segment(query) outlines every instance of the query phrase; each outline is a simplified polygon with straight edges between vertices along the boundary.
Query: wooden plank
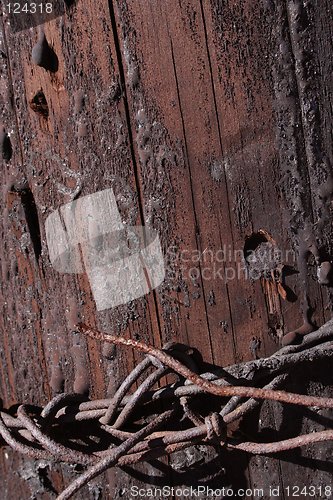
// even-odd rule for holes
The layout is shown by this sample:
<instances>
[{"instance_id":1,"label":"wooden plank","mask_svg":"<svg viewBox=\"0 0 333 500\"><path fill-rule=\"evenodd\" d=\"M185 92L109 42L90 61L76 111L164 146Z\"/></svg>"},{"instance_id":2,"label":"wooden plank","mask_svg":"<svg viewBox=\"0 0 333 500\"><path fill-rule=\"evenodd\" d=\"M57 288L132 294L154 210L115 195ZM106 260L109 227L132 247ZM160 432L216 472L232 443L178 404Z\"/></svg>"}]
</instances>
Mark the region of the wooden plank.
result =
<instances>
[{"instance_id":1,"label":"wooden plank","mask_svg":"<svg viewBox=\"0 0 333 500\"><path fill-rule=\"evenodd\" d=\"M332 7L328 0L321 3L236 0L132 0L98 1L89 0L68 6L66 14L44 26L45 35L57 58L58 71L53 73L33 63L32 51L43 34L36 28L13 34L6 25L3 46L3 115L5 130L10 133L12 155L3 168L2 239L1 328L1 393L6 406L25 400L41 405L59 391L89 392L92 398L111 394L138 358L119 350L102 347L71 334L79 319L94 326L148 341L158 346L172 339L198 348L205 362L221 366L273 353L278 348L279 336L300 326L311 305L313 322L318 326L332 315L331 289L318 286L314 256L302 257L312 241L323 259L332 256L332 227L330 220L332 144L331 69L332 40L331 33ZM86 276L58 274L49 263L44 225L48 215L59 206L74 199L112 186L122 218L129 225L145 224L159 231L166 263L166 279L158 289L146 297L112 310L97 312ZM218 458L227 460L226 475L207 484L260 487L292 485L295 479L315 485L330 483L330 471L322 463L333 447L327 444L279 459L260 457L250 459L244 454ZM263 279L247 280L240 255L247 244L266 233L281 252L281 260L299 272L286 278L296 300L283 301L275 284ZM114 498L132 485L163 481L173 484L186 484L181 469L190 457L180 453L169 461L174 469L157 464L140 466L137 472L111 471L83 493L86 497ZM302 412L265 404L260 414L261 423L254 436L252 419L241 425L241 431L251 439L282 428L286 436L323 426L328 412L317 418L310 413L301 426ZM27 496L28 487L34 495L40 486L37 480L45 471L6 450L0 465L7 479L2 491L7 498ZM74 475L64 466L52 474L52 483L58 492ZM48 118L43 117L30 102L42 90L48 104ZM312 392L319 391L326 367L313 373ZM302 376L297 374L290 383L293 390L302 390ZM202 461L201 451L193 448L190 459L194 463ZM203 458L208 465L216 456L211 449ZM14 481L10 471L20 471L21 482ZM24 481L27 474L35 479Z\"/></svg>"},{"instance_id":2,"label":"wooden plank","mask_svg":"<svg viewBox=\"0 0 333 500\"><path fill-rule=\"evenodd\" d=\"M29 282L15 287L17 303L27 312L34 306L33 319L24 320L18 315L20 325L13 325L5 352L7 357L18 350L18 359L12 360L12 365L20 367L22 359L30 359L28 369L38 372L44 357L35 349L27 352L27 344L13 333L28 328L29 345L43 344L46 358L44 366L48 373L29 373L27 379L28 391L16 380L12 383L23 389L13 394L11 401L30 401L36 403L45 403L51 395L63 390L81 392L89 390L92 397L104 397L107 379L111 393L133 365L133 360L121 352L116 354L116 362L102 361L99 347L70 334L79 319L95 324L95 308L87 278L79 276L61 275L52 269L48 260L44 226L45 218L61 204L68 202L80 193L89 194L112 184L118 197L124 196L123 185L127 188L129 209L124 202L123 212L128 211L128 220L133 223L137 221L139 212L123 101L118 105L119 91L119 73L113 62L116 57L107 2L102 3L98 19L94 14L95 4L91 2L79 5L77 10L68 12L67 20L57 19L45 27L45 34L58 58L59 68L55 76L32 63L31 53L38 40L38 29L32 30L30 37L25 31L13 35L7 30L8 61L12 61L11 77L20 138L13 147L22 152L21 166L22 174L27 180L39 219L32 222L40 227L40 253L35 256L31 234L26 235L30 252L19 248L20 270ZM100 327L124 332L129 328L138 330L143 338L149 339L150 314L143 300L133 306L122 307L112 314L100 314ZM49 116L47 120L31 109L28 103L42 89L49 107ZM131 319L147 315L147 322L140 323ZM66 484L72 475L65 467ZM36 380L44 382L46 388L39 384L36 392ZM110 474L109 483L112 488L114 474ZM18 247L20 234L16 235L12 229ZM8 325L4 325L3 333L7 336ZM151 321L156 322L153 309ZM96 25L91 23L90 18L95 18ZM113 353L107 350L106 354L109 358ZM66 65L72 69L66 73ZM43 328L43 340L39 337ZM81 45L84 38L86 46Z\"/></svg>"}]
</instances>

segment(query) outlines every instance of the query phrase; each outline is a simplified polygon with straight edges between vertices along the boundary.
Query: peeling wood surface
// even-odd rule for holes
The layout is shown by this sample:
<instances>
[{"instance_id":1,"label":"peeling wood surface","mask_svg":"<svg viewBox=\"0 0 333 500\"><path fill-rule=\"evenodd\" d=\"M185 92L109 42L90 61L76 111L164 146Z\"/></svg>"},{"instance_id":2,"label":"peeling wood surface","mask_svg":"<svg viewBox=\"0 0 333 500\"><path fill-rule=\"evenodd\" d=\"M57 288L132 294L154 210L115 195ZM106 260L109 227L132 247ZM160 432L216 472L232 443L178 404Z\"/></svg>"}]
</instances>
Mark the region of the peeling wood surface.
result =
<instances>
[{"instance_id":1,"label":"peeling wood surface","mask_svg":"<svg viewBox=\"0 0 333 500\"><path fill-rule=\"evenodd\" d=\"M333 258L331 217L333 196L332 147L332 30L333 6L329 0L201 0L79 0L66 7L66 14L44 25L45 36L57 59L56 73L34 64L33 51L42 36L37 27L13 34L3 18L1 48L1 240L0 395L6 408L19 402L42 404L59 391L88 392L94 398L111 394L136 361L128 352L99 345L72 334L78 321L160 345L172 339L199 348L205 361L220 366L270 354L278 348L280 336L298 328L309 319L317 327L332 316L332 288L318 284L317 266ZM44 226L47 215L64 203L109 187L114 189L122 217L130 225L146 223L159 232L167 265L166 281L152 294L114 310L96 312L86 275L58 274L49 263ZM169 466L155 463L128 470L110 471L84 492L84 498L127 498L130 486L207 484L213 487L256 487L331 484L333 444L322 444L272 458L210 452L203 455L198 447L169 459ZM76 473L66 467L49 468L1 448L1 498L52 498ZM264 403L259 430L244 421L240 430L254 440L278 434L287 437L327 425L328 412L313 412ZM285 278L289 290L285 301L276 283L266 279L246 280L239 255L248 241L257 242L260 229L266 232L280 251L282 263L294 271ZM295 372L287 386L292 391L310 390L313 394L332 395L332 373L328 366L315 367L304 388L304 374ZM39 91L45 96L47 105L38 98Z\"/></svg>"}]
</instances>

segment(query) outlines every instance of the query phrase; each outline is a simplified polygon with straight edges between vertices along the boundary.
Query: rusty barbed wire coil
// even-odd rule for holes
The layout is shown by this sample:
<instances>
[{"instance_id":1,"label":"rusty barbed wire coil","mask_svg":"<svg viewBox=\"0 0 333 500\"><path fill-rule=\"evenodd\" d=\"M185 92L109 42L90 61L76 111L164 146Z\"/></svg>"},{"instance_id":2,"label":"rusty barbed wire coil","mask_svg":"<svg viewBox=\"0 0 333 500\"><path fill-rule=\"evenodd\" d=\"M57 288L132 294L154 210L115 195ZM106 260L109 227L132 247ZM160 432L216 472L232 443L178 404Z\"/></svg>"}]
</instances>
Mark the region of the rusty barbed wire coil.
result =
<instances>
[{"instance_id":1,"label":"rusty barbed wire coil","mask_svg":"<svg viewBox=\"0 0 333 500\"><path fill-rule=\"evenodd\" d=\"M130 465L160 457L199 443L244 451L253 454L271 454L327 440L333 440L333 430L329 429L271 443L241 442L228 434L228 425L246 415L265 400L310 407L333 408L333 399L286 392L280 389L287 379L292 368L301 363L306 364L333 356L333 319L316 331L304 337L300 344L285 346L271 356L202 373L192 356L192 350L173 342L160 349L133 340L106 334L82 324L78 326L78 331L96 340L129 347L145 353L145 357L124 380L112 398L91 401L79 394L63 394L55 396L44 408L23 404L18 407L14 415L4 410L0 411L0 435L4 443L12 447L16 451L37 460L41 459L61 463L79 464L87 469L59 495L58 499L68 499L92 479L110 467ZM177 381L154 390L161 378L171 373L177 376ZM197 408L197 402L203 397L211 398L212 403L204 408L216 408L207 413ZM95 450L88 445L95 436ZM99 432L103 432L103 439L99 439ZM135 383L136 389L130 392ZM144 380L139 382L143 374Z\"/></svg>"}]
</instances>

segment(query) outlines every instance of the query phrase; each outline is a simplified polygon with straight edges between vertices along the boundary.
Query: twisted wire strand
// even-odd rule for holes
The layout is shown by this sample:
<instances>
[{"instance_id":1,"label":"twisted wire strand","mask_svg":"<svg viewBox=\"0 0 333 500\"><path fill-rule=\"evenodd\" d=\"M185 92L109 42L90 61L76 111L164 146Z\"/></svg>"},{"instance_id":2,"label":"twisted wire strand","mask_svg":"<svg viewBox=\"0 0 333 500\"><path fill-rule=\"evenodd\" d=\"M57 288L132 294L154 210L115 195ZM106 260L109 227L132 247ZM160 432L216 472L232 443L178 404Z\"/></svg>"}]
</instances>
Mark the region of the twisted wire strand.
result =
<instances>
[{"instance_id":1,"label":"twisted wire strand","mask_svg":"<svg viewBox=\"0 0 333 500\"><path fill-rule=\"evenodd\" d=\"M219 386L213 382L205 379L192 371L184 365L167 353L158 349L153 346L131 339L127 339L102 332L81 323L79 325L79 331L96 340L103 341L109 343L131 347L147 354L152 355L175 372L199 386L206 392L218 396L238 396L269 400L310 407L333 408L333 398L329 398L309 396L277 390L265 389L243 386ZM331 349L333 353L333 345Z\"/></svg>"}]
</instances>

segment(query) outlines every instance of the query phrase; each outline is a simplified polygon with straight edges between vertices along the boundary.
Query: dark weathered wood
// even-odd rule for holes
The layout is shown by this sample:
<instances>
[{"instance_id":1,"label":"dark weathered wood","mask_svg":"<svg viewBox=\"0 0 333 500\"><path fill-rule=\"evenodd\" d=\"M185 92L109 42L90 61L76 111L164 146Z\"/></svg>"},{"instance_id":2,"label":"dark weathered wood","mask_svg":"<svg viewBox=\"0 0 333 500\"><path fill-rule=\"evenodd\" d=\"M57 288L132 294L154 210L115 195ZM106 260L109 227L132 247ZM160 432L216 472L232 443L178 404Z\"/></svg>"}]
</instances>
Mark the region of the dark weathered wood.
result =
<instances>
[{"instance_id":1,"label":"dark weathered wood","mask_svg":"<svg viewBox=\"0 0 333 500\"><path fill-rule=\"evenodd\" d=\"M5 22L1 51L2 121L11 143L12 155L7 141L2 167L1 230L1 336L0 395L6 407L21 401L43 404L59 390L89 392L93 398L111 394L136 360L125 352L99 345L71 334L79 319L96 327L144 339L158 346L172 339L197 347L206 362L222 365L270 354L278 348L278 336L302 325L308 300L315 326L331 317L332 303L331 289L317 284L315 259L298 256L312 239L319 247L324 261L332 255L331 199L332 153L332 5L328 0L307 2L299 0L183 0L79 0L66 9L66 14L44 26L46 38L58 58L58 72L52 73L33 63L32 50L38 39L37 27L13 34ZM44 224L47 216L63 203L108 187L114 188L122 217L130 224L148 224L159 232L166 258L167 274L164 282L154 293L125 306L97 313L86 276L60 274L53 270L48 259ZM333 447L328 443L277 458L249 458L244 454L216 457L211 450L203 457L206 462L214 461L222 471L220 477L207 483L214 486L253 487L330 484L331 474L329 460ZM241 263L239 256L248 238L262 229L268 233L282 253L284 262L299 272L287 277L287 284L298 299L293 302L281 300L277 287L262 280L246 280L243 273L236 279L225 280ZM158 464L141 466L135 471L112 470L83 493L84 497L118 498L133 484L187 484L189 477L180 473L187 460L200 463L203 454L195 449L169 459L175 470ZM52 497L42 483L44 468L4 448L1 457L2 482L1 493L4 498ZM279 430L285 437L323 427L324 421L298 410L265 403L261 411L261 427ZM216 255L222 248L238 258L225 261L222 278L209 279L215 268L209 260L196 263L197 252ZM326 367L314 373L308 390L330 394L333 380ZM45 469L53 488L59 492L74 474L68 467ZM47 118L33 110L29 102L42 89L50 111ZM289 389L302 390L302 374L295 375ZM251 437L255 429L247 422L240 428ZM193 266L198 271L195 280L188 274ZM184 251L194 262L180 261Z\"/></svg>"}]
</instances>

